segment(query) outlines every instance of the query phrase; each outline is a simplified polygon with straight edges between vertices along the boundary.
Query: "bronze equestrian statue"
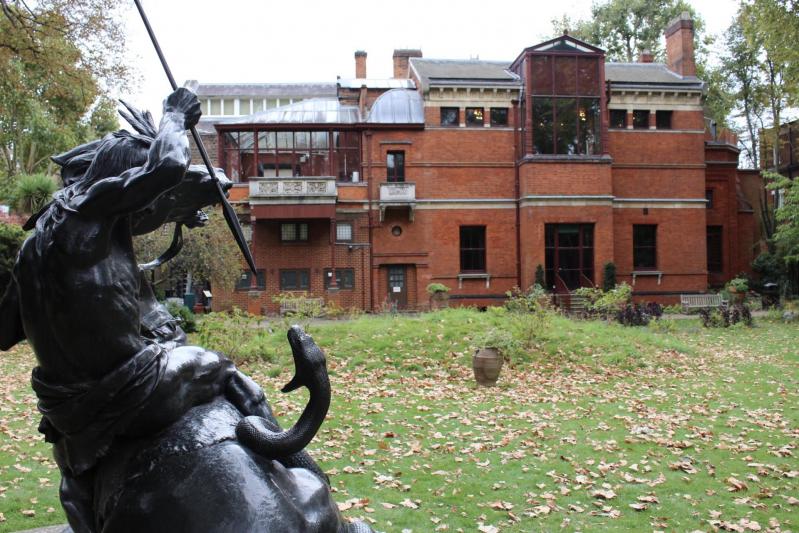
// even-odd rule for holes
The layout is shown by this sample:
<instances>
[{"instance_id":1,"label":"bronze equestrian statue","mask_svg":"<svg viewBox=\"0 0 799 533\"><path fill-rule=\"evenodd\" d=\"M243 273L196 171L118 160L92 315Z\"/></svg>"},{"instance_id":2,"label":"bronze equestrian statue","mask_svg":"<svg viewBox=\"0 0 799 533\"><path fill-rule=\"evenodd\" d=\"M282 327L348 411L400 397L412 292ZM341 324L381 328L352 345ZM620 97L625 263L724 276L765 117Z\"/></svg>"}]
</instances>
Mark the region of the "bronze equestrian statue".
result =
<instances>
[{"instance_id":1,"label":"bronze equestrian statue","mask_svg":"<svg viewBox=\"0 0 799 533\"><path fill-rule=\"evenodd\" d=\"M36 230L24 243L12 272L12 280L0 302L0 349L7 350L27 338L39 361L31 377L42 417L39 429L52 444L62 476L59 496L74 533L125 532L318 532L347 533L372 531L364 522L346 523L331 498L327 477L303 449L317 432L328 410L331 392L323 353L298 326L288 332L297 373L283 392L306 386L311 398L295 427L282 431L260 388L225 357L197 346L185 346L185 336L175 320L155 298L136 261L132 238L170 222L191 227L202 225L206 218L200 209L219 201L217 184L204 168L191 166L187 132L201 116L199 99L187 89L176 89L164 102L164 115L157 131L150 115L128 106L123 115L136 132L119 131L53 158L60 167L63 186L50 204L32 217L27 226ZM222 176L225 190L231 184Z\"/></svg>"}]
</instances>

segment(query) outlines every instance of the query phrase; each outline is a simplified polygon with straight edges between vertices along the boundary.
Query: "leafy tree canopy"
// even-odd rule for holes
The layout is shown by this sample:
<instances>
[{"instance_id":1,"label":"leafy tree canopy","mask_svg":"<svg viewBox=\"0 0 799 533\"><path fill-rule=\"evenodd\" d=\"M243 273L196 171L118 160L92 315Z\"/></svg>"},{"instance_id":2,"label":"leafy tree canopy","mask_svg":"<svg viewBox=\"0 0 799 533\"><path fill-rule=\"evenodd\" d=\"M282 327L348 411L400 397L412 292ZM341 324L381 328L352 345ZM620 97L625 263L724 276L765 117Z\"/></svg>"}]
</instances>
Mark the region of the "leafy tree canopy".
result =
<instances>
[{"instance_id":1,"label":"leafy tree canopy","mask_svg":"<svg viewBox=\"0 0 799 533\"><path fill-rule=\"evenodd\" d=\"M0 154L0 193L11 190L10 182L19 173L32 174L47 169L51 155L101 135L119 126L111 111L116 107L107 95L127 82L130 73L124 62L124 42L117 3L112 0L42 0L31 7L23 1L0 0Z\"/></svg>"}]
</instances>

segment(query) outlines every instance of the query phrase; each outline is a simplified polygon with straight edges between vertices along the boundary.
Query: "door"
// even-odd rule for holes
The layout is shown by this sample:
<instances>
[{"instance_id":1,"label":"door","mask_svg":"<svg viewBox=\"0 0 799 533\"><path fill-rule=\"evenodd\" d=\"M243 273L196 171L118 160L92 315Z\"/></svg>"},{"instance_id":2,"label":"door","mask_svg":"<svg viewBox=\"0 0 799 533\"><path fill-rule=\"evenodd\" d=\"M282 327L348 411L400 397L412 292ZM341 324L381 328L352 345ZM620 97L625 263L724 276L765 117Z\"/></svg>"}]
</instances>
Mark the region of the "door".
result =
<instances>
[{"instance_id":1,"label":"door","mask_svg":"<svg viewBox=\"0 0 799 533\"><path fill-rule=\"evenodd\" d=\"M593 284L594 273L593 262L593 224L545 224L545 251L547 284L549 288L554 288L558 292L563 289L563 285L570 290ZM556 283L556 277L561 283Z\"/></svg>"},{"instance_id":2,"label":"door","mask_svg":"<svg viewBox=\"0 0 799 533\"><path fill-rule=\"evenodd\" d=\"M388 300L391 305L397 309L405 309L407 305L407 287L406 266L402 265L394 265L388 267Z\"/></svg>"}]
</instances>

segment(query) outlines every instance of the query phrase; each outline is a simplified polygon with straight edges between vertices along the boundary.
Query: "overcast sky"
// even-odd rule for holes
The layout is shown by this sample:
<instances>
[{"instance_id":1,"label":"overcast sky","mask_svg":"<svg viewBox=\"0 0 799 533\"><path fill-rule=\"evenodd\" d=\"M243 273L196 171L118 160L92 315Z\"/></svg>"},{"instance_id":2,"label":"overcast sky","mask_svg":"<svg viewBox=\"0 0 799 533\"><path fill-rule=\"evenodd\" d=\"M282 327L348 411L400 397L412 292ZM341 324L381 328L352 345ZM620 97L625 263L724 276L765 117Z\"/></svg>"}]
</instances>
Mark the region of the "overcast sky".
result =
<instances>
[{"instance_id":1,"label":"overcast sky","mask_svg":"<svg viewBox=\"0 0 799 533\"><path fill-rule=\"evenodd\" d=\"M354 77L354 51L367 51L367 76L375 78L392 76L392 53L395 48L419 48L427 58L513 60L523 48L553 37L551 20L567 14L573 19L590 17L591 0L523 1L502 0L462 1L412 0L390 2L351 0L347 2L246 0L141 0L178 84L192 78L204 82L335 82L337 76ZM126 21L130 59L137 67L141 78L125 97L160 116L161 101L169 91L168 83L135 9L131 6ZM731 0L688 0L704 18L709 33L719 35L730 25L738 2Z\"/></svg>"}]
</instances>

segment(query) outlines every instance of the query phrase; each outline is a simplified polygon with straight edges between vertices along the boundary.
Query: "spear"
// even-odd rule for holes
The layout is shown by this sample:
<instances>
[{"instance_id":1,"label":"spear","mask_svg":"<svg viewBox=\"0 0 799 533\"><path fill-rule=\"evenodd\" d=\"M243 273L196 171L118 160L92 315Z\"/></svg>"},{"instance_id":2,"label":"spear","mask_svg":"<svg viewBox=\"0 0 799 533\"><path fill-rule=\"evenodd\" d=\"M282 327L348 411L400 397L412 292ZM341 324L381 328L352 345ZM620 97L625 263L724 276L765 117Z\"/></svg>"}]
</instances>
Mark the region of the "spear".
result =
<instances>
[{"instance_id":1,"label":"spear","mask_svg":"<svg viewBox=\"0 0 799 533\"><path fill-rule=\"evenodd\" d=\"M195 127L192 127L190 131L210 176L215 180L221 202L224 217L253 275L257 276L254 259L244 237L243 232L235 212L224 192L202 141ZM145 27L173 90L177 89L178 87L142 6L139 0L134 0Z\"/></svg>"}]
</instances>

